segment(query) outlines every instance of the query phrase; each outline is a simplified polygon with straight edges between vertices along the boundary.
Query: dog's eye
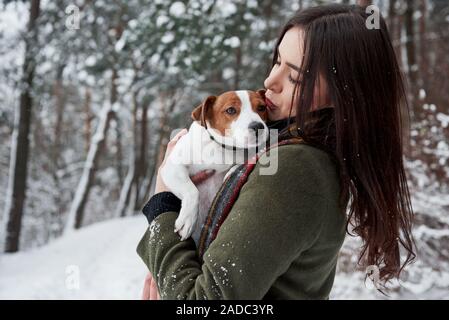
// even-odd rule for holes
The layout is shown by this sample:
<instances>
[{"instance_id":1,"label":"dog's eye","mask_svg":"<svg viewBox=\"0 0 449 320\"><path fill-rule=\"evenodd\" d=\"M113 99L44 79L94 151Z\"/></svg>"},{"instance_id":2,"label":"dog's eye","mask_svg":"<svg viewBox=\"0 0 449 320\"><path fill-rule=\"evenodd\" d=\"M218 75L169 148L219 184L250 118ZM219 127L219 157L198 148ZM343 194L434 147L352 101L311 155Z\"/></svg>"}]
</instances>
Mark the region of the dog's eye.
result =
<instances>
[{"instance_id":1,"label":"dog's eye","mask_svg":"<svg viewBox=\"0 0 449 320\"><path fill-rule=\"evenodd\" d=\"M236 109L234 107L230 107L226 109L225 112L230 115L234 115L236 113Z\"/></svg>"},{"instance_id":2,"label":"dog's eye","mask_svg":"<svg viewBox=\"0 0 449 320\"><path fill-rule=\"evenodd\" d=\"M266 106L264 105L260 105L257 107L257 111L262 112L264 112L266 110Z\"/></svg>"}]
</instances>

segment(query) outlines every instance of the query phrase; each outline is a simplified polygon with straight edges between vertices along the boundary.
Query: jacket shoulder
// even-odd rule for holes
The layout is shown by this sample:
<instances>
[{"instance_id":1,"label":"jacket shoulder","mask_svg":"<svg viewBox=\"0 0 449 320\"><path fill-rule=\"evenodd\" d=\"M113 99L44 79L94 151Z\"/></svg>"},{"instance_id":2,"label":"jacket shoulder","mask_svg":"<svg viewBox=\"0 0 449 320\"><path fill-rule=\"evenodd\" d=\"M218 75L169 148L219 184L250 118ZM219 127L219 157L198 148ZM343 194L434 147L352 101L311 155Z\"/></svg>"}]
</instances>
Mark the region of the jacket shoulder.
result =
<instances>
[{"instance_id":1,"label":"jacket shoulder","mask_svg":"<svg viewBox=\"0 0 449 320\"><path fill-rule=\"evenodd\" d=\"M338 180L338 169L336 164L330 155L326 152L313 146L305 144L291 144L274 147L260 157L254 169L256 175L278 176L281 180L287 177L293 177L304 183L312 183L310 191L315 189L320 190L319 194L326 190L325 186L330 183L335 184Z\"/></svg>"}]
</instances>

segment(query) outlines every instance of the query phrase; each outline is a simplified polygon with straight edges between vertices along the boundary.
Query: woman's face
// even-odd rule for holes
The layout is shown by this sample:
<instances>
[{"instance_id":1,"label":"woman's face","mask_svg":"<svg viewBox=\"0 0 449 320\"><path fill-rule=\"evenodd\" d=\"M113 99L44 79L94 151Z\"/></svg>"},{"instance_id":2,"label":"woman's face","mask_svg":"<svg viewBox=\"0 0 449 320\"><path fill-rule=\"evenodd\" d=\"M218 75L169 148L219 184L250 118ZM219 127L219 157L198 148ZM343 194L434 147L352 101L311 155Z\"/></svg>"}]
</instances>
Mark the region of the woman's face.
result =
<instances>
[{"instance_id":1,"label":"woman's face","mask_svg":"<svg viewBox=\"0 0 449 320\"><path fill-rule=\"evenodd\" d=\"M292 97L302 62L303 54L303 31L298 27L293 27L286 32L278 48L278 58L277 62L273 67L269 75L264 81L264 85L266 89L266 96L271 103L267 103L268 116L269 120L273 121L285 118L289 116ZM320 75L318 83L314 91L314 100L312 109L329 103L327 96L327 87L323 78ZM296 112L297 96L299 90L299 86L294 98L291 116L295 116Z\"/></svg>"}]
</instances>

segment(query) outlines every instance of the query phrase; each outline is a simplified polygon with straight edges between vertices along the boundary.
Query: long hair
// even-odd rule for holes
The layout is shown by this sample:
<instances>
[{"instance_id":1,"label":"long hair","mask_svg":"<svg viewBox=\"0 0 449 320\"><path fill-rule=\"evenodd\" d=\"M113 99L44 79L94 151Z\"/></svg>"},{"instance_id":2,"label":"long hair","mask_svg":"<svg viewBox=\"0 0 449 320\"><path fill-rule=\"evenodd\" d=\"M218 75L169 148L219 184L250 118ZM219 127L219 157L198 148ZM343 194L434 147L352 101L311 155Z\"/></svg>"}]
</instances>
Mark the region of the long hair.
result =
<instances>
[{"instance_id":1,"label":"long hair","mask_svg":"<svg viewBox=\"0 0 449 320\"><path fill-rule=\"evenodd\" d=\"M297 12L283 28L274 50L273 66L278 58L278 47L285 33L292 27L299 27L303 35L304 55L300 64L301 69L298 78L301 84L294 89L299 102L296 107L296 125L303 130L304 137L308 137L308 118L312 112L314 88L321 74L327 84L329 97L334 109L335 141L334 155L338 162L341 188L340 201L342 208L348 211L347 231L350 235L349 224L353 227L353 232L362 238L363 244L358 263L365 266L372 265L378 266L382 283L398 277L404 266L410 263L416 256L414 252L415 244L411 233L413 214L403 161L403 126L401 110L409 111L402 77L384 19L380 17L380 29L367 29L365 22L369 16L361 6L336 4L308 8ZM405 261L401 263L400 248L406 251Z\"/></svg>"}]
</instances>

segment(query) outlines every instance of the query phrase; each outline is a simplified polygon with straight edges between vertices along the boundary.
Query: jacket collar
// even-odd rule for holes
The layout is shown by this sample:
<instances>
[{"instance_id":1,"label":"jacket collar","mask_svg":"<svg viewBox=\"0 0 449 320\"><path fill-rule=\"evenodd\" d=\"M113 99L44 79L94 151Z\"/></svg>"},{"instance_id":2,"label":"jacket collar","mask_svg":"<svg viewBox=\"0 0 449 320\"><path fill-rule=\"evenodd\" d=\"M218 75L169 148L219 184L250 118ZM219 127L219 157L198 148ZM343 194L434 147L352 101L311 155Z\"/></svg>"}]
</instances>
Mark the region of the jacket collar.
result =
<instances>
[{"instance_id":1,"label":"jacket collar","mask_svg":"<svg viewBox=\"0 0 449 320\"><path fill-rule=\"evenodd\" d=\"M335 155L336 147L336 134L335 129L334 108L330 106L328 107L324 107L310 112L307 120L303 127L299 128L296 124L296 117L285 118L277 121L268 121L267 125L269 129L278 129L279 131L278 141L294 137L302 137L306 143L310 144L329 152Z\"/></svg>"}]
</instances>

